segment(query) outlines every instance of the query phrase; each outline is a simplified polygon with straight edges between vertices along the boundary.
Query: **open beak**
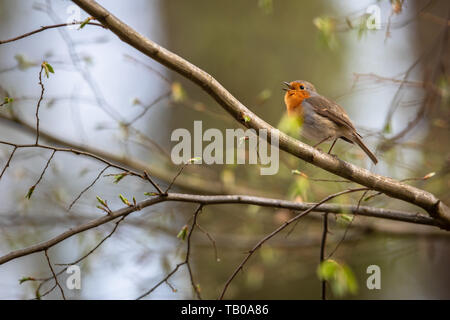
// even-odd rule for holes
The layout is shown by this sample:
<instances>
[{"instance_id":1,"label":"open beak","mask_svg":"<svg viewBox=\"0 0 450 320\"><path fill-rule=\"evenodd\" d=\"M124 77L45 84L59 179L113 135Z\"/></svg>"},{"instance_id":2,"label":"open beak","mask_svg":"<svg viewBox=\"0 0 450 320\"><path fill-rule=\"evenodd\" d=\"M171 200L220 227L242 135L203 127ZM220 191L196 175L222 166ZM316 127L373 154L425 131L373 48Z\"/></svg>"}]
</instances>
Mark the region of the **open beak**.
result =
<instances>
[{"instance_id":1,"label":"open beak","mask_svg":"<svg viewBox=\"0 0 450 320\"><path fill-rule=\"evenodd\" d=\"M287 91L292 89L291 84L290 86L289 82L282 82L289 88L282 88L282 90Z\"/></svg>"}]
</instances>

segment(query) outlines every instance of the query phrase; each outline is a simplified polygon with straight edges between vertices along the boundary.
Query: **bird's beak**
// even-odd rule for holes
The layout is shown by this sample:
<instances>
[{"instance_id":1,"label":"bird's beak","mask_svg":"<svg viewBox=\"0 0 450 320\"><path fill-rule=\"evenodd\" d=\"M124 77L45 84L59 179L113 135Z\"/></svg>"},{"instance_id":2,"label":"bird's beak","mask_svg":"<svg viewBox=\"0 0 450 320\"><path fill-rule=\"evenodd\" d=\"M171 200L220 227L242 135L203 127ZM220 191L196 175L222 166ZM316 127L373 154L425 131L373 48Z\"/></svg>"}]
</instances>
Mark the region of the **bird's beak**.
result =
<instances>
[{"instance_id":1,"label":"bird's beak","mask_svg":"<svg viewBox=\"0 0 450 320\"><path fill-rule=\"evenodd\" d=\"M289 88L282 88L282 90L287 91L292 89L291 84L290 86L289 82L282 82Z\"/></svg>"}]
</instances>

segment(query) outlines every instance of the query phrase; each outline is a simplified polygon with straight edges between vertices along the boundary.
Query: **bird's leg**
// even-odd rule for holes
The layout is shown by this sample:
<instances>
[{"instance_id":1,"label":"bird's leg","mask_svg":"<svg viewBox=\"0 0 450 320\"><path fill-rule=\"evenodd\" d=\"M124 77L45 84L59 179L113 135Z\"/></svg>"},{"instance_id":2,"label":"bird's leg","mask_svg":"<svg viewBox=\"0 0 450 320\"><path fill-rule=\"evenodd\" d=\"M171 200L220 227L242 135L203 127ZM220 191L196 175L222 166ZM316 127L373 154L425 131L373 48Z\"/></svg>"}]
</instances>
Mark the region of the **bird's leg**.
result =
<instances>
[{"instance_id":1,"label":"bird's leg","mask_svg":"<svg viewBox=\"0 0 450 320\"><path fill-rule=\"evenodd\" d=\"M338 139L337 137L336 140L335 138L328 152L328 154L331 154L331 152L334 146Z\"/></svg>"},{"instance_id":2,"label":"bird's leg","mask_svg":"<svg viewBox=\"0 0 450 320\"><path fill-rule=\"evenodd\" d=\"M312 147L317 148L317 146L318 146L327 140L331 138L331 136L329 136L323 139Z\"/></svg>"}]
</instances>

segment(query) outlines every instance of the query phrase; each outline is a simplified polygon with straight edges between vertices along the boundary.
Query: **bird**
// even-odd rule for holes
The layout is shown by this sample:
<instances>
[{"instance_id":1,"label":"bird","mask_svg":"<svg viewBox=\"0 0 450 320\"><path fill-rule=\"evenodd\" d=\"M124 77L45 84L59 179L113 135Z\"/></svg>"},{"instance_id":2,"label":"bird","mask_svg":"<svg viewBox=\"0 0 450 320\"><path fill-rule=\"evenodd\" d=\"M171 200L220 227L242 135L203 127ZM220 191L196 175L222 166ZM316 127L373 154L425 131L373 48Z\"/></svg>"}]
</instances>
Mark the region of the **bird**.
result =
<instances>
[{"instance_id":1,"label":"bird","mask_svg":"<svg viewBox=\"0 0 450 320\"><path fill-rule=\"evenodd\" d=\"M339 137L340 138L352 144L356 143L366 154L375 165L378 161L377 158L362 141L362 137L357 131L344 109L335 102L319 94L313 84L307 81L301 80L297 80L283 83L288 87L282 89L286 91L284 99L288 115L299 118L302 122L301 135L310 140L319 142L313 147L316 147L326 141L333 141L328 153L329 155Z\"/></svg>"}]
</instances>

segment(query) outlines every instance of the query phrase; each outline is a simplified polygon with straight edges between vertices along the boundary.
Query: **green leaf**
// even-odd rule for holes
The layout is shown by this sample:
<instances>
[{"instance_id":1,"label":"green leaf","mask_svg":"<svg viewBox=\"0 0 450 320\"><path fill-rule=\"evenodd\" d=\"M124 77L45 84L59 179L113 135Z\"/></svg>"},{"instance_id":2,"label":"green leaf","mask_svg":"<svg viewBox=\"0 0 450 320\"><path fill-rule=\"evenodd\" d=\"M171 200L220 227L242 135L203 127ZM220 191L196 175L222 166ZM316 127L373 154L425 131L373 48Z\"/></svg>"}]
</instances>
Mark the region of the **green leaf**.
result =
<instances>
[{"instance_id":1,"label":"green leaf","mask_svg":"<svg viewBox=\"0 0 450 320\"><path fill-rule=\"evenodd\" d=\"M353 215L345 214L340 214L336 217L338 217L338 221L341 221L347 224L347 223L351 223L353 221L354 217Z\"/></svg>"},{"instance_id":2,"label":"green leaf","mask_svg":"<svg viewBox=\"0 0 450 320\"><path fill-rule=\"evenodd\" d=\"M86 55L82 57L83 61L88 65L93 65L93 57L88 55Z\"/></svg>"},{"instance_id":3,"label":"green leaf","mask_svg":"<svg viewBox=\"0 0 450 320\"><path fill-rule=\"evenodd\" d=\"M344 279L346 282L347 289L350 294L356 294L358 291L358 284L355 276L353 272L349 266L345 265L343 267Z\"/></svg>"},{"instance_id":4,"label":"green leaf","mask_svg":"<svg viewBox=\"0 0 450 320\"><path fill-rule=\"evenodd\" d=\"M107 204L105 200L104 200L98 196L96 196L97 201L104 207L107 207Z\"/></svg>"},{"instance_id":5,"label":"green leaf","mask_svg":"<svg viewBox=\"0 0 450 320\"><path fill-rule=\"evenodd\" d=\"M173 101L178 102L182 102L186 99L187 95L184 89L180 83L178 82L174 82L171 87Z\"/></svg>"},{"instance_id":6,"label":"green leaf","mask_svg":"<svg viewBox=\"0 0 450 320\"><path fill-rule=\"evenodd\" d=\"M9 97L5 97L4 99L4 103L6 104L11 103L15 100L14 99Z\"/></svg>"},{"instance_id":7,"label":"green leaf","mask_svg":"<svg viewBox=\"0 0 450 320\"><path fill-rule=\"evenodd\" d=\"M33 187L30 187L25 197L28 199L30 199L34 191L36 186L31 186Z\"/></svg>"},{"instance_id":8,"label":"green leaf","mask_svg":"<svg viewBox=\"0 0 450 320\"><path fill-rule=\"evenodd\" d=\"M450 84L446 75L442 75L438 81L437 85L441 94L442 100L442 102L441 102L443 106L449 106L448 99L449 101L450 95Z\"/></svg>"},{"instance_id":9,"label":"green leaf","mask_svg":"<svg viewBox=\"0 0 450 320\"><path fill-rule=\"evenodd\" d=\"M132 101L132 105L134 106L138 105L142 105L142 103L140 99L138 98L134 98Z\"/></svg>"},{"instance_id":10,"label":"green leaf","mask_svg":"<svg viewBox=\"0 0 450 320\"><path fill-rule=\"evenodd\" d=\"M264 13L264 14L268 15L272 13L273 11L273 0L258 0L258 6Z\"/></svg>"},{"instance_id":11,"label":"green leaf","mask_svg":"<svg viewBox=\"0 0 450 320\"><path fill-rule=\"evenodd\" d=\"M18 64L19 69L23 71L29 68L37 65L37 64L27 59L24 55L18 54L17 53L14 57L16 60Z\"/></svg>"},{"instance_id":12,"label":"green leaf","mask_svg":"<svg viewBox=\"0 0 450 320\"><path fill-rule=\"evenodd\" d=\"M103 211L108 212L106 208L102 206L99 205L95 206L99 209L101 209Z\"/></svg>"},{"instance_id":13,"label":"green leaf","mask_svg":"<svg viewBox=\"0 0 450 320\"><path fill-rule=\"evenodd\" d=\"M296 169L295 170L291 170L291 173L295 175L299 175L307 179L308 178L307 174L304 173Z\"/></svg>"},{"instance_id":14,"label":"green leaf","mask_svg":"<svg viewBox=\"0 0 450 320\"><path fill-rule=\"evenodd\" d=\"M336 49L338 47L338 43L335 30L336 30L336 22L333 18L326 16L320 16L322 17L317 17L313 19L313 23L319 31L319 38L322 43L332 50Z\"/></svg>"},{"instance_id":15,"label":"green leaf","mask_svg":"<svg viewBox=\"0 0 450 320\"><path fill-rule=\"evenodd\" d=\"M258 97L259 102L262 103L266 101L271 98L272 94L271 90L267 89L265 89L259 93L257 99Z\"/></svg>"},{"instance_id":16,"label":"green leaf","mask_svg":"<svg viewBox=\"0 0 450 320\"><path fill-rule=\"evenodd\" d=\"M54 74L55 73L53 67L47 62L46 61L46 65L47 67L49 72Z\"/></svg>"},{"instance_id":17,"label":"green leaf","mask_svg":"<svg viewBox=\"0 0 450 320\"><path fill-rule=\"evenodd\" d=\"M317 273L319 279L327 281L330 285L334 295L338 297L344 296L348 294L356 294L358 290L358 285L355 277L352 271L348 266L344 264L340 264L334 260L329 259L324 261L318 266Z\"/></svg>"},{"instance_id":18,"label":"green leaf","mask_svg":"<svg viewBox=\"0 0 450 320\"><path fill-rule=\"evenodd\" d=\"M186 239L189 227L187 226L189 225L186 225L182 227L182 228L177 235L177 239L178 238L184 241Z\"/></svg>"},{"instance_id":19,"label":"green leaf","mask_svg":"<svg viewBox=\"0 0 450 320\"><path fill-rule=\"evenodd\" d=\"M281 131L295 138L299 137L302 124L302 120L301 117L290 116L286 113L285 113L278 124L277 128Z\"/></svg>"},{"instance_id":20,"label":"green leaf","mask_svg":"<svg viewBox=\"0 0 450 320\"><path fill-rule=\"evenodd\" d=\"M83 21L78 29L79 30L83 28L84 28L85 25L89 23L92 19L92 17L89 17L87 18Z\"/></svg>"},{"instance_id":21,"label":"green leaf","mask_svg":"<svg viewBox=\"0 0 450 320\"><path fill-rule=\"evenodd\" d=\"M120 173L122 174L118 174L114 176L114 180L113 183L117 184L127 175L124 173Z\"/></svg>"},{"instance_id":22,"label":"green leaf","mask_svg":"<svg viewBox=\"0 0 450 320\"><path fill-rule=\"evenodd\" d=\"M303 201L307 201L308 197L308 190L310 190L310 185L309 181L304 175L300 175L295 178L295 180L291 186L289 192L289 196L291 197L295 197L299 196L301 197Z\"/></svg>"},{"instance_id":23,"label":"green leaf","mask_svg":"<svg viewBox=\"0 0 450 320\"><path fill-rule=\"evenodd\" d=\"M128 206L132 206L130 202L129 202L127 198L126 198L121 194L119 194L119 197L124 204Z\"/></svg>"},{"instance_id":24,"label":"green leaf","mask_svg":"<svg viewBox=\"0 0 450 320\"><path fill-rule=\"evenodd\" d=\"M367 26L367 22L370 16L371 15L365 14L361 17L358 27L358 31L357 32L358 36L358 40L359 40L366 34L368 30Z\"/></svg>"},{"instance_id":25,"label":"green leaf","mask_svg":"<svg viewBox=\"0 0 450 320\"><path fill-rule=\"evenodd\" d=\"M159 194L155 192L145 192L144 195L149 196L156 196Z\"/></svg>"},{"instance_id":26,"label":"green leaf","mask_svg":"<svg viewBox=\"0 0 450 320\"><path fill-rule=\"evenodd\" d=\"M48 67L45 63L41 66L43 66L45 73L46 77L49 78L49 71Z\"/></svg>"},{"instance_id":27,"label":"green leaf","mask_svg":"<svg viewBox=\"0 0 450 320\"><path fill-rule=\"evenodd\" d=\"M339 269L339 264L335 261L331 259L327 259L329 260L324 260L319 266L317 273L320 280L325 280L327 281L331 279L336 274L338 267Z\"/></svg>"},{"instance_id":28,"label":"green leaf","mask_svg":"<svg viewBox=\"0 0 450 320\"><path fill-rule=\"evenodd\" d=\"M251 119L248 115L244 115L243 118L245 123L247 123L251 121Z\"/></svg>"},{"instance_id":29,"label":"green leaf","mask_svg":"<svg viewBox=\"0 0 450 320\"><path fill-rule=\"evenodd\" d=\"M42 68L43 67L47 78L49 78L49 73L53 73L53 74L55 73L53 68L48 62L44 61L42 64Z\"/></svg>"}]
</instances>

